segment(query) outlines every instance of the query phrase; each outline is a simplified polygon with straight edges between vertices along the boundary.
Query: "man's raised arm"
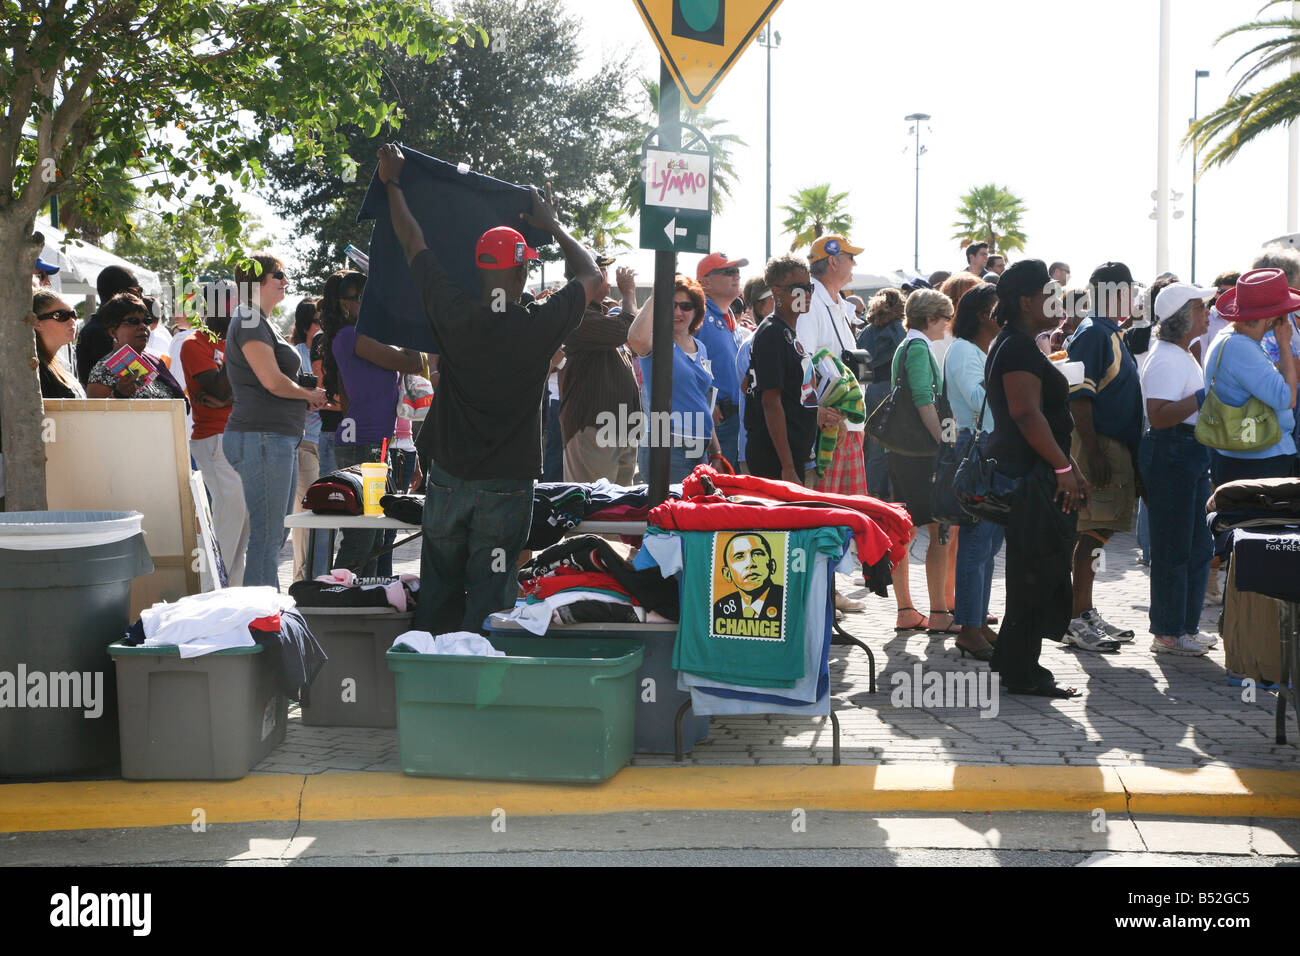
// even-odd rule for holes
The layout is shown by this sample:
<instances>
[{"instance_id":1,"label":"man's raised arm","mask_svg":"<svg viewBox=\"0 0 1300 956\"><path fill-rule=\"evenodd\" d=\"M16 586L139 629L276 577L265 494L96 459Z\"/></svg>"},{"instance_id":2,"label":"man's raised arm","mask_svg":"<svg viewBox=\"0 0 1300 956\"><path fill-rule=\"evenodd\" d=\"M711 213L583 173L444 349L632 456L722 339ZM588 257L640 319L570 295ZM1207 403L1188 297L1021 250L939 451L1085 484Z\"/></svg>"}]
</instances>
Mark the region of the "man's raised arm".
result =
<instances>
[{"instance_id":1,"label":"man's raised arm","mask_svg":"<svg viewBox=\"0 0 1300 956\"><path fill-rule=\"evenodd\" d=\"M405 159L400 149L393 143L382 145L378 151L379 168L378 175L386 189L393 228L409 263L427 247L421 228L412 215L405 199L400 182Z\"/></svg>"},{"instance_id":2,"label":"man's raised arm","mask_svg":"<svg viewBox=\"0 0 1300 956\"><path fill-rule=\"evenodd\" d=\"M531 214L520 213L520 218L530 225L550 232L557 241L565 257L569 273L585 287L588 304L599 302L602 294L603 282L599 268L593 256L566 231L557 218L549 184L545 195L535 187L530 187L533 199L533 209Z\"/></svg>"}]
</instances>

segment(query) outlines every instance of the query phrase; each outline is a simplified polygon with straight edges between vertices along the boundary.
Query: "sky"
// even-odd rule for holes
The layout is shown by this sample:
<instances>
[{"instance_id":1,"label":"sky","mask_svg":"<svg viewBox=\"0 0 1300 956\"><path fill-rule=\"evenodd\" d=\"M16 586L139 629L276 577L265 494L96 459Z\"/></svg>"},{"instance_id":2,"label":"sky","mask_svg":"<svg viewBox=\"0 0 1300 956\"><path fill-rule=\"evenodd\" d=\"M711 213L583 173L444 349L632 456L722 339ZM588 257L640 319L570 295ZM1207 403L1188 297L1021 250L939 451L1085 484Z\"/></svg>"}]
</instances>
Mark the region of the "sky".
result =
<instances>
[{"instance_id":1,"label":"sky","mask_svg":"<svg viewBox=\"0 0 1300 956\"><path fill-rule=\"evenodd\" d=\"M772 142L773 253L788 250L790 238L780 236L781 206L799 188L825 182L848 195L859 272L885 273L912 266L915 157L907 114L919 111L933 116L923 127L920 179L920 271L964 268L964 254L951 236L960 194L993 181L1024 199L1027 248L1013 257L1068 261L1078 284L1103 260L1126 261L1141 282L1154 278L1156 261L1155 201L1159 0L1092 0L1086 3L1009 0L981 6L955 0L912 0L906 3L784 1L771 21L782 42L772 54ZM1228 72L1233 60L1250 45L1240 36L1214 45L1222 31L1253 18L1261 3L1172 0L1171 188L1184 194L1170 232L1170 269L1186 280L1190 271L1192 158L1177 145L1193 112L1194 71L1211 71L1200 83L1200 115L1222 103L1242 69ZM1286 232L1287 135L1279 130L1256 141L1230 165L1201 177L1198 210L1198 280L1206 284L1221 270L1246 267L1261 244ZM740 181L713 227L713 250L748 259L756 273L764 257L765 51L754 45L733 68L706 108L748 144L734 153ZM658 55L631 0L566 0L566 7L583 22L584 72L592 72L604 57L629 57L641 73L658 77ZM258 200L249 204L276 236L292 230ZM636 250L627 257L647 282L653 270L653 254ZM678 269L693 272L697 256L682 255Z\"/></svg>"}]
</instances>

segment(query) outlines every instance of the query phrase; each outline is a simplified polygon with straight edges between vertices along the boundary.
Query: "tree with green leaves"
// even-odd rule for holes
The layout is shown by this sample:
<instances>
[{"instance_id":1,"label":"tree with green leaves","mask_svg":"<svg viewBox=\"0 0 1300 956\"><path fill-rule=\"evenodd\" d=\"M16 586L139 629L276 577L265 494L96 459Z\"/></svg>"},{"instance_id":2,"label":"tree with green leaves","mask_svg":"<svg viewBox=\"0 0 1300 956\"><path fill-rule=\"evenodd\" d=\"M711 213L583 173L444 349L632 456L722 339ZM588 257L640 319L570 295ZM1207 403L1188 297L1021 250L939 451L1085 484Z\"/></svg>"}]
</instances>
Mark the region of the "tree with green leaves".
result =
<instances>
[{"instance_id":1,"label":"tree with green leaves","mask_svg":"<svg viewBox=\"0 0 1300 956\"><path fill-rule=\"evenodd\" d=\"M402 108L401 144L452 163L466 162L474 171L515 183L541 185L550 182L562 209L573 218L575 234L590 234L602 209L618 195L620 150L633 123L625 92L630 76L627 66L611 60L587 77L582 74L581 20L566 13L561 0L455 0L450 9L484 28L489 42L472 47L456 46L431 66L395 48L382 58L387 85ZM374 223L355 220L370 177L352 181L323 166L284 152L269 161L270 187L262 192L277 210L295 222L307 248L302 250L309 278L321 280L342 263L348 243L367 250ZM395 136L391 129L343 126L348 155L362 168L371 169L378 147ZM560 256L556 246L543 246L542 253L551 262Z\"/></svg>"},{"instance_id":2,"label":"tree with green leaves","mask_svg":"<svg viewBox=\"0 0 1300 956\"><path fill-rule=\"evenodd\" d=\"M973 188L961 198L957 213L960 219L952 225L957 231L952 238L960 241L962 249L976 242L988 242L991 253L1023 250L1027 239L1021 228L1021 219L1026 210L1024 201L1005 187L989 184Z\"/></svg>"},{"instance_id":3,"label":"tree with green leaves","mask_svg":"<svg viewBox=\"0 0 1300 956\"><path fill-rule=\"evenodd\" d=\"M575 234L579 239L597 251L612 252L618 249L632 249L632 244L622 237L631 233L631 229L625 221L623 211L612 202L599 203L584 211L582 218L586 223L585 228L578 229Z\"/></svg>"},{"instance_id":4,"label":"tree with green leaves","mask_svg":"<svg viewBox=\"0 0 1300 956\"><path fill-rule=\"evenodd\" d=\"M1193 124L1183 144L1194 144L1200 153L1201 171L1226 164L1248 144L1267 131L1287 125L1300 119L1300 75L1289 71L1294 58L1300 58L1300 20L1290 16L1274 16L1239 25L1223 33L1215 43L1239 35L1263 37L1234 61L1230 70L1253 58L1253 62L1230 91L1227 102ZM1286 75L1252 92L1246 90L1269 71L1279 67L1288 68ZM1259 11L1260 15L1284 0L1270 0Z\"/></svg>"},{"instance_id":5,"label":"tree with green leaves","mask_svg":"<svg viewBox=\"0 0 1300 956\"><path fill-rule=\"evenodd\" d=\"M341 170L349 165L342 126L351 124L373 133L398 117L381 69L380 51L394 45L413 58L432 63L454 43L481 36L463 19L434 12L421 0L79 0L0 0L0 311L0 406L8 508L42 510L46 505L40 395L30 302L32 268L44 240L35 229L36 216L52 196L79 195L87 217L106 226L121 224L130 210L113 205L113 184L127 178L139 182L146 197L193 206L237 251L242 223L225 176L246 187L261 179L273 138L288 137L299 160Z\"/></svg>"},{"instance_id":6,"label":"tree with green leaves","mask_svg":"<svg viewBox=\"0 0 1300 956\"><path fill-rule=\"evenodd\" d=\"M624 152L621 159L623 187L621 199L622 207L631 214L639 214L643 197L643 171L641 167L641 150L646 137L658 126L659 102L659 84L644 76L639 78L644 98L642 120L625 142ZM726 121L709 115L705 108L695 112L683 107L681 119L697 128L705 135L712 149L713 194L711 211L715 216L721 212L726 199L730 198L737 175L734 163L734 150L747 144L737 135L719 131Z\"/></svg>"},{"instance_id":7,"label":"tree with green leaves","mask_svg":"<svg viewBox=\"0 0 1300 956\"><path fill-rule=\"evenodd\" d=\"M234 253L215 224L190 206L182 206L168 223L159 211L144 209L134 212L113 236L112 253L157 273L165 288L179 289L199 276L231 276L230 263ZM271 244L262 232L262 224L248 216L241 207L236 207L241 241L248 249L261 249Z\"/></svg>"},{"instance_id":8,"label":"tree with green leaves","mask_svg":"<svg viewBox=\"0 0 1300 956\"><path fill-rule=\"evenodd\" d=\"M787 215L782 225L784 234L794 235L790 248L791 252L810 245L823 235L828 234L846 235L852 230L853 218L845 209L849 192L832 193L829 182L801 189L790 196L790 204L779 208Z\"/></svg>"}]
</instances>

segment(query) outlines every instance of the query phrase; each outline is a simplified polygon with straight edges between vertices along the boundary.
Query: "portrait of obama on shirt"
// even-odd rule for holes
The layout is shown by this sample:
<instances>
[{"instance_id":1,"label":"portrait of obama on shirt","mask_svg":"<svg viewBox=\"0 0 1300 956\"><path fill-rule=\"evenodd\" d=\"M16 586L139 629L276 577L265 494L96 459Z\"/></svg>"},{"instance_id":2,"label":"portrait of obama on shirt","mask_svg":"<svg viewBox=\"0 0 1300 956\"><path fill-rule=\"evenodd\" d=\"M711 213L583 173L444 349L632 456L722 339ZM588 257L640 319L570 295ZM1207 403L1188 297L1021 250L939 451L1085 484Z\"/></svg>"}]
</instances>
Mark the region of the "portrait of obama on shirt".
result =
<instances>
[{"instance_id":1,"label":"portrait of obama on shirt","mask_svg":"<svg viewBox=\"0 0 1300 956\"><path fill-rule=\"evenodd\" d=\"M777 582L777 570L782 566L788 535L783 532L763 534L750 532L732 534L726 538L714 578L714 594L729 585L738 589L715 600L713 606L712 637L783 640L784 602L783 586ZM720 533L715 539L715 555L717 542L724 539ZM779 554L773 551L772 542L778 544Z\"/></svg>"}]
</instances>

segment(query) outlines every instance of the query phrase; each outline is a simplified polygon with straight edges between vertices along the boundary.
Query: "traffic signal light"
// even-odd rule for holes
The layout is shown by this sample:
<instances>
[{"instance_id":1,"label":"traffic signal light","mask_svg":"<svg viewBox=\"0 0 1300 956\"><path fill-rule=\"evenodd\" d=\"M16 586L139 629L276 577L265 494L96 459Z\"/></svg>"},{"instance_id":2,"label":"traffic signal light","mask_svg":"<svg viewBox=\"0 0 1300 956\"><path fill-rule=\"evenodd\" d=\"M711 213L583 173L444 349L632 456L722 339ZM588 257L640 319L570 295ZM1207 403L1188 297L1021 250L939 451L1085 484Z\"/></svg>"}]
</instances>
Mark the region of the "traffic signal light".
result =
<instances>
[{"instance_id":1,"label":"traffic signal light","mask_svg":"<svg viewBox=\"0 0 1300 956\"><path fill-rule=\"evenodd\" d=\"M672 0L672 33L674 36L722 46L725 42L724 31L725 0Z\"/></svg>"}]
</instances>

